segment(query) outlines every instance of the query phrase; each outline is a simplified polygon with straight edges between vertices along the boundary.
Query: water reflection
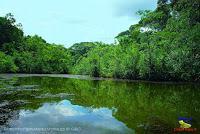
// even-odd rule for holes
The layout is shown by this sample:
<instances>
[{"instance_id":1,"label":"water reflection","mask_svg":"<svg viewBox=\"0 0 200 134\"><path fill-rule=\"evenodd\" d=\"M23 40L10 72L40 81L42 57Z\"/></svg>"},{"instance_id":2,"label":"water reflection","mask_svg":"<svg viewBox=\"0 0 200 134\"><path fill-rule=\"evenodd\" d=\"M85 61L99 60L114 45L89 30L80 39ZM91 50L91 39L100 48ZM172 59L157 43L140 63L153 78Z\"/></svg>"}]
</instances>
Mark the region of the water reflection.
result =
<instances>
[{"instance_id":1,"label":"water reflection","mask_svg":"<svg viewBox=\"0 0 200 134\"><path fill-rule=\"evenodd\" d=\"M78 128L78 133L86 134L91 133L95 134L110 133L129 133L133 132L131 129L127 128L125 124L119 121L112 116L113 112L114 111L107 108L97 108L85 107L71 104L71 102L67 100L63 100L62 102L50 104L48 103L45 104L41 107L33 112L34 111L25 110L21 110L19 114L20 115L18 120L12 122L10 125L11 128L56 128L54 127L63 128ZM23 133L28 133L21 130L18 132ZM7 131L6 133L10 132L11 131ZM67 132L62 132L65 133Z\"/></svg>"},{"instance_id":2,"label":"water reflection","mask_svg":"<svg viewBox=\"0 0 200 134\"><path fill-rule=\"evenodd\" d=\"M9 113L16 113L12 111L18 110L19 115L13 116L19 119L14 119L7 115L6 122L3 119L0 126L21 127L80 127L83 133L134 133L146 133L151 134L158 133L162 134L171 133L174 127L179 127L178 121L178 117L193 117L193 126L199 129L200 123L200 86L195 84L173 84L133 82L120 81L104 80L97 81L82 79L62 78L38 76L36 77L25 77L0 80L0 116L4 114L2 109L7 110L11 109Z\"/></svg>"}]
</instances>

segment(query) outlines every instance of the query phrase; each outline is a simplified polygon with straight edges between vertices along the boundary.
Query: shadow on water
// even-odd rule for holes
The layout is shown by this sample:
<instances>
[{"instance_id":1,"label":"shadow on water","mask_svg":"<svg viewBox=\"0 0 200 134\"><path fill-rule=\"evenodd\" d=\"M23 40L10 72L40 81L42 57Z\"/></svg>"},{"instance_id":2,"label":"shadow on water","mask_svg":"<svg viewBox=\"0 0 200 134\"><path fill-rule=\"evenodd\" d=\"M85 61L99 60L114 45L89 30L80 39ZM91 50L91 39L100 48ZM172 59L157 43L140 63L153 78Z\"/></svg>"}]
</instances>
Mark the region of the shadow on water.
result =
<instances>
[{"instance_id":1,"label":"shadow on water","mask_svg":"<svg viewBox=\"0 0 200 134\"><path fill-rule=\"evenodd\" d=\"M40 77L17 77L6 79L0 79L0 127L15 128L17 127L22 128L59 127L63 128L70 127L75 127L80 128L80 133L120 133L132 133L163 134L172 133L173 128L179 127L178 121L178 117L193 117L192 127L200 129L199 127L200 113L200 89L199 85L191 84L168 84L140 82L130 82L122 81L102 80L98 81L82 79L48 77L44 76ZM1 131L5 133L9 133L9 131Z\"/></svg>"}]
</instances>

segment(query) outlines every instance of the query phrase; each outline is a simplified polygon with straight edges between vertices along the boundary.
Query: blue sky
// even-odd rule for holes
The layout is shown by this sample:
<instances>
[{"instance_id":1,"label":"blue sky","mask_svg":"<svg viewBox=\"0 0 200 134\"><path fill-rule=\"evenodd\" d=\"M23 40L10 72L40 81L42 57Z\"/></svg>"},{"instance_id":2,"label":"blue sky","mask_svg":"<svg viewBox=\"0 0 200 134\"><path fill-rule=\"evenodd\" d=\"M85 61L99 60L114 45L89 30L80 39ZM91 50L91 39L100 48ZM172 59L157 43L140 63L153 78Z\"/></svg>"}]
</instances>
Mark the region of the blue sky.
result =
<instances>
[{"instance_id":1,"label":"blue sky","mask_svg":"<svg viewBox=\"0 0 200 134\"><path fill-rule=\"evenodd\" d=\"M156 7L157 0L1 0L0 9L0 15L3 16L7 13L12 13L15 17L18 22L22 23L24 31L26 35L34 35L36 34L43 37L46 41L51 43L62 44L68 47L75 43L79 42L92 41L101 41L106 43L110 43L114 42L114 37L119 33L129 28L129 26L138 22L139 17L134 13L140 9L155 9Z\"/></svg>"}]
</instances>

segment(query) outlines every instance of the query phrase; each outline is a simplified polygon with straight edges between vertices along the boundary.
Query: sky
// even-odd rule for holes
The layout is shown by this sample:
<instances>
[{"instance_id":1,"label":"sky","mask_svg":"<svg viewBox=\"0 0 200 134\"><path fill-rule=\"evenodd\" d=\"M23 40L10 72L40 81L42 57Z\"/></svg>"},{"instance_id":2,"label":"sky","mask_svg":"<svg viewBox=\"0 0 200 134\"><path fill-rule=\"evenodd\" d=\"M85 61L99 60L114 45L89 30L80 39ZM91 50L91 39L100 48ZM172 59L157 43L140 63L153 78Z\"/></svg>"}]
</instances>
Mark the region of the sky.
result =
<instances>
[{"instance_id":1,"label":"sky","mask_svg":"<svg viewBox=\"0 0 200 134\"><path fill-rule=\"evenodd\" d=\"M0 16L4 16L8 13L12 13L16 19L18 23L22 23L25 35L34 35L36 34L40 36L50 43L62 44L66 47L69 47L75 43L81 42L85 42L100 41L106 43L113 43L115 38L119 33L128 29L131 25L136 24L139 20L139 16L135 14L139 10L146 10L144 9L154 10L156 7L157 0L1 0L0 9Z\"/></svg>"}]
</instances>

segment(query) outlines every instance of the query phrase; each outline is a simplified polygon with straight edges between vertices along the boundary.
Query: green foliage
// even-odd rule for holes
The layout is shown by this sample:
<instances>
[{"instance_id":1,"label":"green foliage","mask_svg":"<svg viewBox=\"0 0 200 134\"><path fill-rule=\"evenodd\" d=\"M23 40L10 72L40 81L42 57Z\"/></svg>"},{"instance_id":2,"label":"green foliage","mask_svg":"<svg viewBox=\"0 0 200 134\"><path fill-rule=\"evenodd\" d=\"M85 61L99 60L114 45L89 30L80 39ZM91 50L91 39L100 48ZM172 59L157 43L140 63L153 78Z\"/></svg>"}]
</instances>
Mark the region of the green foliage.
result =
<instances>
[{"instance_id":1,"label":"green foliage","mask_svg":"<svg viewBox=\"0 0 200 134\"><path fill-rule=\"evenodd\" d=\"M97 47L100 45L103 45L101 46L106 45L100 42L80 42L82 43L77 43L70 47L69 50L71 52L72 56L73 60L72 58L72 63L73 65L78 64L80 60L84 57L87 57L88 52Z\"/></svg>"},{"instance_id":2,"label":"green foliage","mask_svg":"<svg viewBox=\"0 0 200 134\"><path fill-rule=\"evenodd\" d=\"M199 3L197 0L188 1L188 0L173 1L165 0L159 0L157 8L155 11L144 10L146 11L138 11L138 14L141 15L141 19L139 23L132 26L128 30L121 33L116 37L118 43L115 45L111 45L108 47L96 48L87 53L87 57L83 58L75 67L76 73L81 74L90 74L95 69L89 66L97 67L101 77L112 77L134 79L161 80L172 80L195 81L200 81L200 57L199 53L200 49L200 45L199 35L200 27L199 21L200 15L198 11ZM93 60L98 62L99 66L93 65ZM99 56L102 51L103 55Z\"/></svg>"},{"instance_id":3,"label":"green foliage","mask_svg":"<svg viewBox=\"0 0 200 134\"><path fill-rule=\"evenodd\" d=\"M39 36L30 36L24 37L21 29L15 23L15 19L10 14L5 17L0 17L0 50L13 59L15 64L19 68L18 72L27 73L66 73L83 74L98 77L111 77L127 79L163 80L168 81L200 81L200 38L199 40L200 32L200 16L199 7L200 5L198 0L158 0L157 7L154 11L147 10L143 11L141 10L137 13L142 17L138 24L133 25L127 30L119 34L116 38L116 43L108 45L100 42L87 42L77 43L68 49L58 45L53 44L49 44Z\"/></svg>"},{"instance_id":4,"label":"green foliage","mask_svg":"<svg viewBox=\"0 0 200 134\"><path fill-rule=\"evenodd\" d=\"M26 37L24 41L24 44L26 44L23 52L18 52L14 53L13 57L14 57L16 65L20 66L19 67L19 72L34 73L68 73L70 68L70 63L71 56L68 50L62 46L57 45L53 44L51 45L46 43L41 37L37 36L32 36L34 37L28 36L30 37Z\"/></svg>"},{"instance_id":5,"label":"green foliage","mask_svg":"<svg viewBox=\"0 0 200 134\"><path fill-rule=\"evenodd\" d=\"M15 24L15 20L11 14L7 14L6 17L0 17L0 50L5 51L8 53L10 53L14 50L12 49L18 49L18 46L19 44L22 40L23 36L23 32L20 28L20 24ZM12 46L13 47L9 47L8 44Z\"/></svg>"},{"instance_id":6,"label":"green foliage","mask_svg":"<svg viewBox=\"0 0 200 134\"><path fill-rule=\"evenodd\" d=\"M50 44L46 43L46 41L37 35L24 37L22 31L18 28L19 26L15 24L15 20L11 14L9 14L5 17L0 17L0 43L1 57L1 61L0 72L10 72L31 73L69 73L71 65L71 55L68 49L67 49L60 45Z\"/></svg>"},{"instance_id":7,"label":"green foliage","mask_svg":"<svg viewBox=\"0 0 200 134\"><path fill-rule=\"evenodd\" d=\"M8 56L6 55L2 52L0 52L0 72L4 73L9 72L16 72L18 69L14 63L14 62L11 56Z\"/></svg>"}]
</instances>

